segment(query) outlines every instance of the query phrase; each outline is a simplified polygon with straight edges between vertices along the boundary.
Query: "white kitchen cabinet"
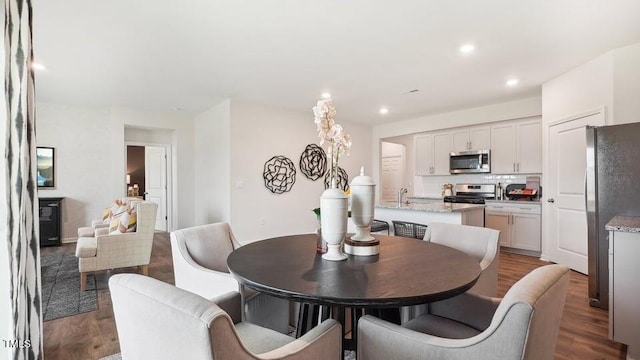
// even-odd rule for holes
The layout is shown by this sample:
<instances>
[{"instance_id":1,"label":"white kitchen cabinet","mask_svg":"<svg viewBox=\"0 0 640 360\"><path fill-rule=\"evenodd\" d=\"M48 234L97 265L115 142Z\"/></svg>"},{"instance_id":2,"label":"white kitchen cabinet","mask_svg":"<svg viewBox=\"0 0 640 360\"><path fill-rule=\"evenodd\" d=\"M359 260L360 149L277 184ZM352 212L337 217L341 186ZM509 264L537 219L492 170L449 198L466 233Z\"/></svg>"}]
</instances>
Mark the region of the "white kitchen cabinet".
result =
<instances>
[{"instance_id":1,"label":"white kitchen cabinet","mask_svg":"<svg viewBox=\"0 0 640 360\"><path fill-rule=\"evenodd\" d=\"M500 246L532 252L539 253L541 249L541 207L540 203L515 202L507 203L497 202L493 203L489 202L485 209L485 227L492 228L500 231Z\"/></svg>"},{"instance_id":2,"label":"white kitchen cabinet","mask_svg":"<svg viewBox=\"0 0 640 360\"><path fill-rule=\"evenodd\" d=\"M414 140L414 147L415 151L414 158L414 175L419 176L430 175L433 168L433 136L430 134L424 135L416 136Z\"/></svg>"},{"instance_id":3,"label":"white kitchen cabinet","mask_svg":"<svg viewBox=\"0 0 640 360\"><path fill-rule=\"evenodd\" d=\"M511 232L510 225L510 215L509 213L489 211L487 208L485 211L485 227L495 229L500 231L499 240L499 246L510 246L511 242L510 237Z\"/></svg>"},{"instance_id":4,"label":"white kitchen cabinet","mask_svg":"<svg viewBox=\"0 0 640 360\"><path fill-rule=\"evenodd\" d=\"M414 138L415 144L415 154L414 173L419 176L440 175L449 175L449 155L451 151L451 133L447 132L435 132L417 136Z\"/></svg>"},{"instance_id":5,"label":"white kitchen cabinet","mask_svg":"<svg viewBox=\"0 0 640 360\"><path fill-rule=\"evenodd\" d=\"M605 226L609 233L609 337L613 340L627 345L627 359L638 359L640 354L640 324L637 320L640 316L640 283L637 279L640 272L640 262L638 262L638 253L640 253L640 217L624 216L616 216Z\"/></svg>"},{"instance_id":6,"label":"white kitchen cabinet","mask_svg":"<svg viewBox=\"0 0 640 360\"><path fill-rule=\"evenodd\" d=\"M491 171L498 174L537 173L542 173L542 127L540 118L536 118L498 123L491 126Z\"/></svg>"},{"instance_id":7,"label":"white kitchen cabinet","mask_svg":"<svg viewBox=\"0 0 640 360\"><path fill-rule=\"evenodd\" d=\"M452 142L452 152L458 152L469 151L486 150L490 149L491 143L491 126L475 126L473 127L468 127L456 129L451 132Z\"/></svg>"}]
</instances>

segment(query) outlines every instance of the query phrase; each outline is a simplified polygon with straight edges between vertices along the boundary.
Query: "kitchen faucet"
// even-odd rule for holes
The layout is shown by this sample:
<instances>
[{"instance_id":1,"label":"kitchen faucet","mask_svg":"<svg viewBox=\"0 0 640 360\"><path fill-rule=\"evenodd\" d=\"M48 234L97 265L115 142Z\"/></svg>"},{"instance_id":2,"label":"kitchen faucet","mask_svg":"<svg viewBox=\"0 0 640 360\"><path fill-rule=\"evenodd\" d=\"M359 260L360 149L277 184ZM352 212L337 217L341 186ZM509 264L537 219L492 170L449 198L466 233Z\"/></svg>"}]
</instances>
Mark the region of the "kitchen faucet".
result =
<instances>
[{"instance_id":1,"label":"kitchen faucet","mask_svg":"<svg viewBox=\"0 0 640 360\"><path fill-rule=\"evenodd\" d=\"M405 188L400 188L398 192L398 207L401 207L402 205L402 200L403 194L407 193L409 191Z\"/></svg>"}]
</instances>

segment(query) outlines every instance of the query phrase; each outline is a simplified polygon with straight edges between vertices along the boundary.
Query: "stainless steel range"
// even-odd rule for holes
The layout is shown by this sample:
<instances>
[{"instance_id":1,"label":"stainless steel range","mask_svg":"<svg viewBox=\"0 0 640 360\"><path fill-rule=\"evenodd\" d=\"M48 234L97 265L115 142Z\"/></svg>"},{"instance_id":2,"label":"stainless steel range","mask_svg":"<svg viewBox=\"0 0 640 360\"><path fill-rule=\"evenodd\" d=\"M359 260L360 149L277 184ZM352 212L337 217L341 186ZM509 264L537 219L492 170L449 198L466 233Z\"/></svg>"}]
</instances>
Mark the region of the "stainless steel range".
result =
<instances>
[{"instance_id":1,"label":"stainless steel range","mask_svg":"<svg viewBox=\"0 0 640 360\"><path fill-rule=\"evenodd\" d=\"M495 199L496 184L456 184L454 187L454 196L445 196L443 200L449 203L460 203L481 204L485 204L485 199Z\"/></svg>"}]
</instances>

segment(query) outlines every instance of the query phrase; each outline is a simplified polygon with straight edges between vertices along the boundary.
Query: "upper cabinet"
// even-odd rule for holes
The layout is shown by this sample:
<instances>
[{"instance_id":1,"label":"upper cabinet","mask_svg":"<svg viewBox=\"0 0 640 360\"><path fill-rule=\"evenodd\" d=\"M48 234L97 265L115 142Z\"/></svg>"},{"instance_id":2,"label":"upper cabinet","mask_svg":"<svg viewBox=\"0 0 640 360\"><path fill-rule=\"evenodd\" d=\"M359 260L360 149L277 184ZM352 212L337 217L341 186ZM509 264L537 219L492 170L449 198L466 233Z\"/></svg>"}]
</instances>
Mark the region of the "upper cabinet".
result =
<instances>
[{"instance_id":1,"label":"upper cabinet","mask_svg":"<svg viewBox=\"0 0 640 360\"><path fill-rule=\"evenodd\" d=\"M542 173L542 133L541 120L538 118L499 123L491 126L491 172L499 174L534 173Z\"/></svg>"},{"instance_id":2,"label":"upper cabinet","mask_svg":"<svg viewBox=\"0 0 640 360\"><path fill-rule=\"evenodd\" d=\"M541 117L507 121L483 125L458 128L415 135L414 175L419 176L442 175L449 175L449 152L462 152L467 151L490 150L491 162L491 174L534 174L542 172L542 132Z\"/></svg>"},{"instance_id":3,"label":"upper cabinet","mask_svg":"<svg viewBox=\"0 0 640 360\"><path fill-rule=\"evenodd\" d=\"M486 150L490 149L491 143L491 126L475 126L473 127L469 127L452 130L451 134L452 140L452 152L458 152L469 151Z\"/></svg>"},{"instance_id":4,"label":"upper cabinet","mask_svg":"<svg viewBox=\"0 0 640 360\"><path fill-rule=\"evenodd\" d=\"M449 154L451 150L452 137L450 132L435 132L430 134L420 135L415 137L415 155L414 174L418 176L441 175L449 175Z\"/></svg>"}]
</instances>

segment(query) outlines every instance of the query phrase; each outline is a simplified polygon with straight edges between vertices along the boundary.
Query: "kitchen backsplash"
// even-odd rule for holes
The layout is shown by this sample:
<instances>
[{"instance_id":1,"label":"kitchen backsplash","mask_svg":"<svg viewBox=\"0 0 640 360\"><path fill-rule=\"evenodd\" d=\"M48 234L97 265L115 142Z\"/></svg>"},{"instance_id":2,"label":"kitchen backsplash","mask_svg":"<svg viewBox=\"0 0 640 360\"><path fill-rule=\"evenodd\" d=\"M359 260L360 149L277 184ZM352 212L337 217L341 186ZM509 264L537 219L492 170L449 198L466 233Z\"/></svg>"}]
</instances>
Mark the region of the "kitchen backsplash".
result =
<instances>
[{"instance_id":1,"label":"kitchen backsplash","mask_svg":"<svg viewBox=\"0 0 640 360\"><path fill-rule=\"evenodd\" d=\"M497 184L499 182L503 184L520 183L525 184L527 176L541 176L540 174L510 175L486 174L463 174L459 175L437 176L414 176L413 187L413 196L422 197L441 197L442 191L442 184L446 183L450 183L454 184L459 183L476 183L480 184L485 183Z\"/></svg>"}]
</instances>

